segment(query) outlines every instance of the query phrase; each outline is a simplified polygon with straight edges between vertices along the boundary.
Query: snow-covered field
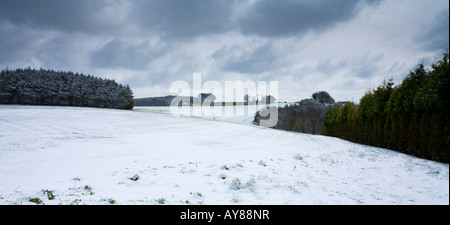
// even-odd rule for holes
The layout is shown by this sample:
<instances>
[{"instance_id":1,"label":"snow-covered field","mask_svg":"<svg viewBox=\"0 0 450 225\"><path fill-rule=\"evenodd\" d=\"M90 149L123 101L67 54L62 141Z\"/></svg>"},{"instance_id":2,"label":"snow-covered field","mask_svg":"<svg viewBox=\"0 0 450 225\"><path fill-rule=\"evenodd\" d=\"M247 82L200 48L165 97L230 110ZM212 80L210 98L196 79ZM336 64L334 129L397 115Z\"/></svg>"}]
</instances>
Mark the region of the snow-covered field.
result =
<instances>
[{"instance_id":1,"label":"snow-covered field","mask_svg":"<svg viewBox=\"0 0 450 225\"><path fill-rule=\"evenodd\" d=\"M388 150L356 144L334 138L281 131L251 125L252 116L235 116L173 117L167 108L135 107L134 111L65 107L21 106L1 105L0 110L0 204L35 204L28 200L40 201L44 204L449 204L449 165L416 158Z\"/></svg>"}]
</instances>

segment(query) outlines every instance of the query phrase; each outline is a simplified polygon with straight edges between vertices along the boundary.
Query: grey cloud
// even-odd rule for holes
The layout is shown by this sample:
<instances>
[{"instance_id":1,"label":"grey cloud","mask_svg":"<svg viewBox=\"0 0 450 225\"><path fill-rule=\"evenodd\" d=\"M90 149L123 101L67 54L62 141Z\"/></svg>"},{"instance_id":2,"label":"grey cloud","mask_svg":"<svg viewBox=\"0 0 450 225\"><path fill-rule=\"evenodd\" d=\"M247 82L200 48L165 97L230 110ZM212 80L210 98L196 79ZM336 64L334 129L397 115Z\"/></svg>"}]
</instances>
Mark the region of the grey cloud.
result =
<instances>
[{"instance_id":1,"label":"grey cloud","mask_svg":"<svg viewBox=\"0 0 450 225\"><path fill-rule=\"evenodd\" d=\"M167 78L167 74L163 72L142 72L144 73L140 73L132 75L128 77L124 78L122 82L127 84L134 88L150 87L154 85L165 85L166 83Z\"/></svg>"},{"instance_id":2,"label":"grey cloud","mask_svg":"<svg viewBox=\"0 0 450 225\"><path fill-rule=\"evenodd\" d=\"M415 40L419 42L419 46L425 50L434 51L442 51L449 48L449 13L448 9L443 11L437 15L433 21L426 27L422 28L422 33L418 35L417 39Z\"/></svg>"},{"instance_id":3,"label":"grey cloud","mask_svg":"<svg viewBox=\"0 0 450 225\"><path fill-rule=\"evenodd\" d=\"M226 71L242 73L249 74L261 73L267 71L277 69L273 66L276 60L276 56L273 52L273 45L270 41L265 43L251 49L247 50L243 47L234 45L230 47L224 47L212 54L212 58L214 58L222 70Z\"/></svg>"},{"instance_id":4,"label":"grey cloud","mask_svg":"<svg viewBox=\"0 0 450 225\"><path fill-rule=\"evenodd\" d=\"M99 50L92 52L90 56L92 65L93 67L104 68L125 68L135 70L143 70L147 68L148 64L159 57L163 56L168 51L168 47L163 44L157 44L159 45L152 44L148 41L137 41L132 39L128 39L114 38Z\"/></svg>"},{"instance_id":5,"label":"grey cloud","mask_svg":"<svg viewBox=\"0 0 450 225\"><path fill-rule=\"evenodd\" d=\"M382 0L285 0L281 1L273 0L261 0L241 11L242 2L233 0L186 1L180 0L170 0L158 1L140 0L134 3L130 15L140 28L159 32L164 38L177 39L183 39L195 37L207 34L215 34L236 31L246 34L269 37L300 35L310 30L319 31L335 25L340 22L344 22L354 17L358 11L367 5L376 5Z\"/></svg>"},{"instance_id":6,"label":"grey cloud","mask_svg":"<svg viewBox=\"0 0 450 225\"><path fill-rule=\"evenodd\" d=\"M10 24L0 22L0 63L7 64L16 60L22 59L26 55L30 56L28 53L33 51L33 50L37 44L37 41L45 37L45 34L39 32L35 32L31 30L23 30ZM33 40L35 41L30 41L30 39Z\"/></svg>"},{"instance_id":7,"label":"grey cloud","mask_svg":"<svg viewBox=\"0 0 450 225\"><path fill-rule=\"evenodd\" d=\"M113 13L101 13L107 7L115 6L120 9L120 1L94 0L38 0L2 0L0 3L0 20L7 21L19 25L24 25L35 28L57 30L67 32L82 32L92 34L98 34L102 32L118 32L124 27L117 23L117 16Z\"/></svg>"},{"instance_id":8,"label":"grey cloud","mask_svg":"<svg viewBox=\"0 0 450 225\"><path fill-rule=\"evenodd\" d=\"M214 0L206 1L193 1L173 0L155 1L141 0L133 3L135 3L132 10L133 20L137 22L137 25L143 29L148 29L158 31L165 38L170 38L181 39L190 38L202 35L225 32L231 29L230 18L233 8L233 1Z\"/></svg>"},{"instance_id":9,"label":"grey cloud","mask_svg":"<svg viewBox=\"0 0 450 225\"><path fill-rule=\"evenodd\" d=\"M349 63L348 67L352 73L356 76L360 78L364 78L364 79L372 77L376 72L380 71L380 62L385 58L384 54L382 54L372 55L367 53L363 55L357 60Z\"/></svg>"},{"instance_id":10,"label":"grey cloud","mask_svg":"<svg viewBox=\"0 0 450 225\"><path fill-rule=\"evenodd\" d=\"M381 69L379 65L384 58L384 54L373 55L366 53L359 57L350 59L351 58L342 58L337 60L325 59L320 60L317 64L315 68L310 69L308 72L319 72L326 76L326 77L330 77L340 72L341 71L345 71L349 77L352 77L366 79L371 77L377 73ZM391 66L391 71L393 68Z\"/></svg>"},{"instance_id":11,"label":"grey cloud","mask_svg":"<svg viewBox=\"0 0 450 225\"><path fill-rule=\"evenodd\" d=\"M315 69L315 71L320 72L325 74L329 74L334 73L339 70L346 68L349 64L348 61L341 59L336 62L333 61L329 59L323 59L319 61Z\"/></svg>"},{"instance_id":12,"label":"grey cloud","mask_svg":"<svg viewBox=\"0 0 450 225\"><path fill-rule=\"evenodd\" d=\"M315 74L333 79L347 75L355 81L345 84L356 87L364 81L380 75L380 71L387 71L387 76L408 67L408 61L420 59L427 60L437 51L449 46L449 34L448 5L435 0L433 10L420 12L417 8L417 2L397 2L393 5L405 7L393 9L386 1L376 11L366 7L376 7L381 1L361 0L252 0L243 2L238 0L158 0L0 0L0 67L15 65L25 68L37 60L44 68L68 69L78 72L96 72L121 73L118 77L134 87L169 86L173 80L190 80L193 72L209 73L210 79L219 80L231 76L269 80L287 80L292 94L299 88L294 83L300 80L316 85ZM399 35L390 35L382 27L398 16L407 16L400 19L402 26L418 26L409 20L416 12L423 13L423 18L431 19L441 4L444 11L432 21L413 39L409 33L403 35L399 26ZM368 31L375 23L382 37L392 38L393 43L409 43L412 39L415 48L371 42L361 45L352 46L351 42L364 43L365 36L357 29L365 25ZM342 42L348 51L333 47L338 45L343 33L346 39ZM415 10L408 14L397 13L409 9ZM342 25L342 29L330 29L337 27ZM347 86L341 86L343 93ZM374 35L370 40L379 38ZM378 21L370 24L369 20ZM332 80L328 83L340 82ZM360 23L355 18L362 19Z\"/></svg>"},{"instance_id":13,"label":"grey cloud","mask_svg":"<svg viewBox=\"0 0 450 225\"><path fill-rule=\"evenodd\" d=\"M37 67L41 66L47 68L68 70L82 63L85 59L83 53L89 50L86 44L93 39L88 36L77 34L70 34L58 32L51 32L44 30L31 28L26 25L16 25L9 22L0 22L0 63L2 66Z\"/></svg>"},{"instance_id":14,"label":"grey cloud","mask_svg":"<svg viewBox=\"0 0 450 225\"><path fill-rule=\"evenodd\" d=\"M347 0L303 0L305 1L291 0L282 1L270 0L264 1L257 1L253 7L239 19L239 25L242 33L270 37L298 35L302 35L309 31L319 31L332 26L340 22L344 22L354 17L358 10L361 2L364 3L367 1ZM373 4L379 1L368 1Z\"/></svg>"},{"instance_id":15,"label":"grey cloud","mask_svg":"<svg viewBox=\"0 0 450 225\"><path fill-rule=\"evenodd\" d=\"M180 0L136 0L132 1L118 0L113 1L101 0L12 0L1 0L0 5L0 21L5 20L15 24L71 32L81 32L91 34L113 34L119 36L134 35L135 31L142 35L156 34L165 39L185 39L210 34L218 34L233 31L239 31L245 34L264 36L285 36L298 35L310 30L320 30L351 19L360 8L360 4L379 2L366 0L287 0L283 1L267 0L258 1L239 14L238 10L242 2L231 0L188 1ZM131 27L136 28L129 34Z\"/></svg>"},{"instance_id":16,"label":"grey cloud","mask_svg":"<svg viewBox=\"0 0 450 225\"><path fill-rule=\"evenodd\" d=\"M0 0L0 21L7 21L17 25L23 25L35 28L55 30L66 32L80 32L97 35L102 34L111 34L119 36L136 35L155 35L170 39L184 39L209 34L221 33L233 29L230 20L234 7L233 1L214 0L204 1L160 0L137 0L131 1L119 0L27 0ZM135 28L130 35L130 27Z\"/></svg>"}]
</instances>

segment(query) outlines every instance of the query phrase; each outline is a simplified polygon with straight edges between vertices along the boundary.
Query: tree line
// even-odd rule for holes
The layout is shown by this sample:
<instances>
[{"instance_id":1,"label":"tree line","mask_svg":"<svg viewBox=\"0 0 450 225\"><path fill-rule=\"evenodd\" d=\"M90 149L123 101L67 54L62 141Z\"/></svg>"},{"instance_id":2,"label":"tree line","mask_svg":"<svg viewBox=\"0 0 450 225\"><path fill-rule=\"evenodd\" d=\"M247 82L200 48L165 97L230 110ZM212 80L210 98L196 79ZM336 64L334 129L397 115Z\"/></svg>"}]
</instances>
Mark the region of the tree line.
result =
<instances>
[{"instance_id":1,"label":"tree line","mask_svg":"<svg viewBox=\"0 0 450 225\"><path fill-rule=\"evenodd\" d=\"M359 105L348 103L342 106L334 107L327 111L324 121L327 135L341 138L358 143L391 149L418 157L449 163L449 88L449 55L447 51L443 57L432 64L430 69L426 69L423 64L419 64L399 85L395 86L392 80L385 81L376 89L367 91L360 101Z\"/></svg>"},{"instance_id":2,"label":"tree line","mask_svg":"<svg viewBox=\"0 0 450 225\"><path fill-rule=\"evenodd\" d=\"M392 80L385 81L375 89L367 91L358 104L350 102L335 102L327 92L315 92L311 99L305 99L297 103L278 108L278 123L272 128L290 131L331 136L348 140L353 142L395 150L407 154L440 162L449 163L449 98L449 52L443 54L443 58L434 62L427 70L422 63L409 73L401 83L395 86ZM269 108L264 108L256 112L253 123L259 125L261 119L266 119L260 116L269 114L263 111Z\"/></svg>"},{"instance_id":3,"label":"tree line","mask_svg":"<svg viewBox=\"0 0 450 225\"><path fill-rule=\"evenodd\" d=\"M0 72L0 104L14 104L37 105L70 106L93 107L104 108L127 109L132 109L134 105L133 94L129 86L119 84L113 80L99 78L94 76L70 72L28 68L26 69L19 69L13 70L5 69Z\"/></svg>"},{"instance_id":4,"label":"tree line","mask_svg":"<svg viewBox=\"0 0 450 225\"><path fill-rule=\"evenodd\" d=\"M277 124L271 128L277 129L298 132L313 134L320 134L325 135L326 131L324 125L324 118L329 108L336 104L342 104L340 103L335 103L334 99L325 91L324 91L314 93L310 99L304 99L294 104L286 105L283 107L278 107L278 115ZM253 123L259 126L261 119L268 119L269 116L263 117L260 115L268 115L269 108L261 108L255 115Z\"/></svg>"}]
</instances>

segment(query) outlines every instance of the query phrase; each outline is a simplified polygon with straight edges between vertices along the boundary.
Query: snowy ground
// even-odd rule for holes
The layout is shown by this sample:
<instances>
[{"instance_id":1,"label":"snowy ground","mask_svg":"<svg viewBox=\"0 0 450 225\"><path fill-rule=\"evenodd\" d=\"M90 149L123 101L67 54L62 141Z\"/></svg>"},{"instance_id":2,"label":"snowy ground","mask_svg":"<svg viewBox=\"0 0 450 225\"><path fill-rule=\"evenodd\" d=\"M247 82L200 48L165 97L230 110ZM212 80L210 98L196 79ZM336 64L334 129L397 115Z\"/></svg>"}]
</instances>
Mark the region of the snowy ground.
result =
<instances>
[{"instance_id":1,"label":"snowy ground","mask_svg":"<svg viewBox=\"0 0 450 225\"><path fill-rule=\"evenodd\" d=\"M173 117L166 108L136 107L134 111L64 107L10 106L1 105L0 110L0 204L35 204L28 200L40 201L44 204L449 204L449 165L420 159L388 150L360 145L334 138L281 131L251 125L252 116L225 117L221 116L187 117Z\"/></svg>"}]
</instances>

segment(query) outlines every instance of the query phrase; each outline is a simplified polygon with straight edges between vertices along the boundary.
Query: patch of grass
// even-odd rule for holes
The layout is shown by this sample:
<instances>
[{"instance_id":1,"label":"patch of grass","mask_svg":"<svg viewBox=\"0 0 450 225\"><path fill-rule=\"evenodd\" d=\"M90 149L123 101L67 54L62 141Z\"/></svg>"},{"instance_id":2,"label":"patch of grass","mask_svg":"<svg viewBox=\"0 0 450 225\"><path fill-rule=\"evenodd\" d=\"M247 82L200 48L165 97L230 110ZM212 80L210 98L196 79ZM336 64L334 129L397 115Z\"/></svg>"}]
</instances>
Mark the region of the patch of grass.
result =
<instances>
[{"instance_id":1,"label":"patch of grass","mask_svg":"<svg viewBox=\"0 0 450 225\"><path fill-rule=\"evenodd\" d=\"M85 185L83 189L86 191L92 191L92 187L88 186L90 185Z\"/></svg>"},{"instance_id":2,"label":"patch of grass","mask_svg":"<svg viewBox=\"0 0 450 225\"><path fill-rule=\"evenodd\" d=\"M72 201L71 204L72 205L79 205L80 204L82 200L80 199L76 199Z\"/></svg>"},{"instance_id":3,"label":"patch of grass","mask_svg":"<svg viewBox=\"0 0 450 225\"><path fill-rule=\"evenodd\" d=\"M230 170L228 169L230 168L225 165L224 164L221 168L225 170Z\"/></svg>"},{"instance_id":4,"label":"patch of grass","mask_svg":"<svg viewBox=\"0 0 450 225\"><path fill-rule=\"evenodd\" d=\"M91 187L87 185L85 186L83 187L85 188L83 188L85 192L86 192L90 195L94 195L96 193L94 192L93 191L92 187Z\"/></svg>"},{"instance_id":5,"label":"patch of grass","mask_svg":"<svg viewBox=\"0 0 450 225\"><path fill-rule=\"evenodd\" d=\"M53 192L55 191L51 190L41 190L42 192L43 193L47 196L48 200L52 200L56 197L55 196Z\"/></svg>"},{"instance_id":6,"label":"patch of grass","mask_svg":"<svg viewBox=\"0 0 450 225\"><path fill-rule=\"evenodd\" d=\"M196 193L190 192L191 195L195 195L199 197L203 197L203 195L199 192Z\"/></svg>"},{"instance_id":7,"label":"patch of grass","mask_svg":"<svg viewBox=\"0 0 450 225\"><path fill-rule=\"evenodd\" d=\"M116 204L116 200L112 198L110 198L106 199L102 198L101 201L105 201L112 205Z\"/></svg>"},{"instance_id":8,"label":"patch of grass","mask_svg":"<svg viewBox=\"0 0 450 225\"><path fill-rule=\"evenodd\" d=\"M138 174L134 175L134 176L129 178L130 180L135 181L139 180L140 178Z\"/></svg>"},{"instance_id":9,"label":"patch of grass","mask_svg":"<svg viewBox=\"0 0 450 225\"><path fill-rule=\"evenodd\" d=\"M42 204L42 200L38 199L40 198L35 197L33 198L29 198L28 201L36 204Z\"/></svg>"},{"instance_id":10,"label":"patch of grass","mask_svg":"<svg viewBox=\"0 0 450 225\"><path fill-rule=\"evenodd\" d=\"M159 204L165 204L166 203L166 199L162 198L158 199L155 201Z\"/></svg>"}]
</instances>

